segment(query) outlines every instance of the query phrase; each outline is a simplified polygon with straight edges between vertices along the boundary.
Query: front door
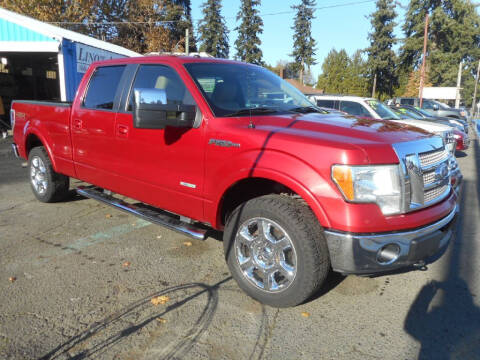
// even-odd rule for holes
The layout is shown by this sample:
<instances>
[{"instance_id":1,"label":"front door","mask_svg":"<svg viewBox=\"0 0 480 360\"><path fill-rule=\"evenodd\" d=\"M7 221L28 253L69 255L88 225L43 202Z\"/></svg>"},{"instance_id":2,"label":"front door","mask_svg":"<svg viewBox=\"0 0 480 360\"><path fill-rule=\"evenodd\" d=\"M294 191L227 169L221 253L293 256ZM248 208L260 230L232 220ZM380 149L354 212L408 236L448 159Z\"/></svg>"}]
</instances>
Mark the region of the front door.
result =
<instances>
[{"instance_id":1,"label":"front door","mask_svg":"<svg viewBox=\"0 0 480 360\"><path fill-rule=\"evenodd\" d=\"M163 129L142 129L134 128L132 111L133 95L134 89L142 89L153 88L166 90L167 103L172 104L196 105L194 100L176 71L170 67L163 65L139 65L124 111L117 114L116 123L116 149L119 159L119 172L127 178L128 187L124 192L128 196L181 215L199 219L199 214L203 214L203 204L204 142L204 124L200 120L197 128L181 128L167 127Z\"/></svg>"}]
</instances>

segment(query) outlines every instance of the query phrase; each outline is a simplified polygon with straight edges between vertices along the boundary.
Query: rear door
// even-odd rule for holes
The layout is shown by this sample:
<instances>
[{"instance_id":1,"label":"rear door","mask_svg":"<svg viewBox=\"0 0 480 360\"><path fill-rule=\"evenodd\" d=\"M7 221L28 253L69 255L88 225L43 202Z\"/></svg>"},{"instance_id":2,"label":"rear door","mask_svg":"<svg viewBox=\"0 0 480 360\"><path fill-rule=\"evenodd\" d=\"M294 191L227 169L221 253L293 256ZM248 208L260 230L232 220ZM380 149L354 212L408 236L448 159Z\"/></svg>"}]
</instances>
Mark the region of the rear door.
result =
<instances>
[{"instance_id":1,"label":"rear door","mask_svg":"<svg viewBox=\"0 0 480 360\"><path fill-rule=\"evenodd\" d=\"M105 188L110 188L118 168L119 160L114 147L115 137L115 120L121 92L120 85L125 67L126 66L106 66L96 68L90 78L87 90L80 102L76 101L72 110L71 124L75 166L78 177L83 180Z\"/></svg>"},{"instance_id":2,"label":"rear door","mask_svg":"<svg viewBox=\"0 0 480 360\"><path fill-rule=\"evenodd\" d=\"M204 154L205 149L204 138L204 125L201 119L201 113L196 114L199 118L198 127L192 128L139 129L134 127L132 114L133 94L134 89L145 89L152 88L165 90L167 103L181 105L197 105L175 69L167 65L151 64L140 64L134 77L133 84L130 90L123 95L122 110L118 113L116 123L115 146L118 158L122 160L118 164L120 173L126 178L121 184L126 187L122 192L128 196L167 210L179 214L197 219L203 212Z\"/></svg>"}]
</instances>

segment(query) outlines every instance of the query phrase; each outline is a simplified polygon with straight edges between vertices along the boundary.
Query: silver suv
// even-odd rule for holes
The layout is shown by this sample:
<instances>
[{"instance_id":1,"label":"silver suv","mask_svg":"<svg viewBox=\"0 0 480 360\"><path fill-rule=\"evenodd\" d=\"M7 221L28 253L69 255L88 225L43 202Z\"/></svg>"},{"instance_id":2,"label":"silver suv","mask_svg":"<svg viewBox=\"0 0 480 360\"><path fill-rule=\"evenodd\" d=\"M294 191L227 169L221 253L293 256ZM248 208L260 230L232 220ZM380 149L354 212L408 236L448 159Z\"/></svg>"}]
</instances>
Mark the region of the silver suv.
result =
<instances>
[{"instance_id":1,"label":"silver suv","mask_svg":"<svg viewBox=\"0 0 480 360\"><path fill-rule=\"evenodd\" d=\"M461 119L467 121L467 113L465 110L452 108L447 105L437 101L429 99L423 99L422 108L427 111L432 115L438 117L445 117L456 118ZM398 97L388 101L389 105L399 104L404 105L420 106L420 99L416 98Z\"/></svg>"}]
</instances>

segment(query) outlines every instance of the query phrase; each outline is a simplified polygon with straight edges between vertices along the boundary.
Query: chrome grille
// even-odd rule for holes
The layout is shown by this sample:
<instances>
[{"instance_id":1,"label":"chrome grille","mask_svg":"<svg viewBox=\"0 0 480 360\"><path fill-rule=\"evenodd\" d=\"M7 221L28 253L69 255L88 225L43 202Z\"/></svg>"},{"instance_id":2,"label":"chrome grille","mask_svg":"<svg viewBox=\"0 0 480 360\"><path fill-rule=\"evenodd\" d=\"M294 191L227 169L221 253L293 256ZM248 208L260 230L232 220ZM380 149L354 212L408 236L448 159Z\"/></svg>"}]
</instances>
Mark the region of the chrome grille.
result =
<instances>
[{"instance_id":1,"label":"chrome grille","mask_svg":"<svg viewBox=\"0 0 480 360\"><path fill-rule=\"evenodd\" d=\"M435 137L409 142L394 144L394 148L400 160L401 167L404 177L402 184L404 197L404 213L430 206L443 200L450 192L451 187L450 182L450 168L449 163L452 156L445 146L442 137Z\"/></svg>"},{"instance_id":2,"label":"chrome grille","mask_svg":"<svg viewBox=\"0 0 480 360\"><path fill-rule=\"evenodd\" d=\"M442 148L443 149L423 153L419 154L420 162L422 167L428 167L432 165L440 162L447 159L449 155L447 151L446 151Z\"/></svg>"},{"instance_id":3,"label":"chrome grille","mask_svg":"<svg viewBox=\"0 0 480 360\"><path fill-rule=\"evenodd\" d=\"M435 171L431 171L427 173L422 174L424 175L423 176L424 185L428 185L434 183L436 179L436 176Z\"/></svg>"},{"instance_id":4,"label":"chrome grille","mask_svg":"<svg viewBox=\"0 0 480 360\"><path fill-rule=\"evenodd\" d=\"M449 186L448 184L446 185L444 185L436 187L430 190L425 191L424 196L424 201L425 203L429 203L439 197L444 194Z\"/></svg>"}]
</instances>

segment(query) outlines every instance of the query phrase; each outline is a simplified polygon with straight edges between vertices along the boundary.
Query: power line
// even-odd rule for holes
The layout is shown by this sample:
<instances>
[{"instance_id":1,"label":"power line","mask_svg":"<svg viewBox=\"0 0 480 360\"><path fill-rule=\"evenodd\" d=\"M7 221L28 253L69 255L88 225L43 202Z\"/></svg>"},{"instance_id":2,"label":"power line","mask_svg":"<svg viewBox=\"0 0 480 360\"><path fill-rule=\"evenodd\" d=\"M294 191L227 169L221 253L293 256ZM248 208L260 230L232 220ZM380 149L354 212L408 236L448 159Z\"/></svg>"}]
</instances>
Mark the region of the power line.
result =
<instances>
[{"instance_id":1,"label":"power line","mask_svg":"<svg viewBox=\"0 0 480 360\"><path fill-rule=\"evenodd\" d=\"M147 24L154 25L168 24L175 23L184 22L187 20L172 20L168 21L123 21L101 22L88 22L90 21L82 22L46 22L50 24L61 25L82 25L86 26L93 25L143 25ZM319 7L314 8L314 10L323 10L327 9L357 5L368 3L376 2L378 0L363 0L361 1L356 1L352 2L335 4ZM293 10L270 13L259 14L262 17L283 15L295 13L295 11ZM236 15L231 17L225 17L225 19L236 19ZM203 19L195 19L197 20L192 20L192 22L199 22Z\"/></svg>"}]
</instances>

